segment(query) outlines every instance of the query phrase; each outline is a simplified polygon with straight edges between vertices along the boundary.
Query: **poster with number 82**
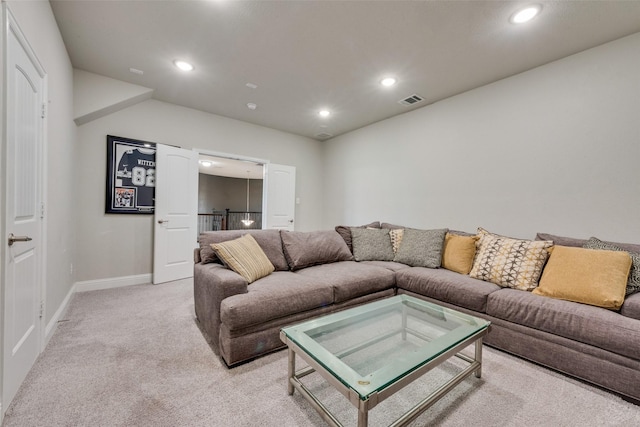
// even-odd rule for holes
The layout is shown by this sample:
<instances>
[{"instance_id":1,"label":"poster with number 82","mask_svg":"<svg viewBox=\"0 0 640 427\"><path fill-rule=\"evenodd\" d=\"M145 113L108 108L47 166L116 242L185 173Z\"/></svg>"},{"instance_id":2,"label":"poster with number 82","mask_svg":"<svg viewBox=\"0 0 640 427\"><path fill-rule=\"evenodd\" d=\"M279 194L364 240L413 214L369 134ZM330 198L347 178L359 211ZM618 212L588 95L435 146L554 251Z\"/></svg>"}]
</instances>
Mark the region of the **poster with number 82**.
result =
<instances>
[{"instance_id":1,"label":"poster with number 82","mask_svg":"<svg viewBox=\"0 0 640 427\"><path fill-rule=\"evenodd\" d=\"M152 214L154 210L155 186L155 163L156 144L149 142L107 135L107 180L105 213L123 213Z\"/></svg>"}]
</instances>

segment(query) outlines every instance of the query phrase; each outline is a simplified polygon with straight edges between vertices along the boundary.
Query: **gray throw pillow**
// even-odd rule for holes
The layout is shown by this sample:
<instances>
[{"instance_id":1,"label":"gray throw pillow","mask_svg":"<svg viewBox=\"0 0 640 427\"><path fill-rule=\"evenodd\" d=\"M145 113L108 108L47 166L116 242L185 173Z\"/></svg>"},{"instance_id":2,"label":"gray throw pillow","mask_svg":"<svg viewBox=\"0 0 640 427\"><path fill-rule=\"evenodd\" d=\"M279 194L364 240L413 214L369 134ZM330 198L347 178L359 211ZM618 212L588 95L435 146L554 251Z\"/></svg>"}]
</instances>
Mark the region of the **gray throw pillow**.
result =
<instances>
[{"instance_id":1,"label":"gray throw pillow","mask_svg":"<svg viewBox=\"0 0 640 427\"><path fill-rule=\"evenodd\" d=\"M356 261L393 261L394 254L388 229L371 229L351 228L351 233L353 249L353 253Z\"/></svg>"},{"instance_id":2,"label":"gray throw pillow","mask_svg":"<svg viewBox=\"0 0 640 427\"><path fill-rule=\"evenodd\" d=\"M626 296L628 296L639 291L640 291L640 253L631 252L619 246L606 242L600 240L592 236L583 246L583 248L604 250L621 251L626 251L630 256L632 260L632 265L629 274L626 290Z\"/></svg>"},{"instance_id":3,"label":"gray throw pillow","mask_svg":"<svg viewBox=\"0 0 640 427\"><path fill-rule=\"evenodd\" d=\"M439 268L441 264L444 239L448 229L425 230L409 229L405 229L402 240L394 259L395 262L399 262L407 265L416 267Z\"/></svg>"},{"instance_id":4,"label":"gray throw pillow","mask_svg":"<svg viewBox=\"0 0 640 427\"><path fill-rule=\"evenodd\" d=\"M369 224L364 225L360 226L346 226L340 225L335 227L335 231L339 233L340 235L345 241L350 251L353 252L351 232L351 228L375 228L380 229L380 222L376 221Z\"/></svg>"}]
</instances>

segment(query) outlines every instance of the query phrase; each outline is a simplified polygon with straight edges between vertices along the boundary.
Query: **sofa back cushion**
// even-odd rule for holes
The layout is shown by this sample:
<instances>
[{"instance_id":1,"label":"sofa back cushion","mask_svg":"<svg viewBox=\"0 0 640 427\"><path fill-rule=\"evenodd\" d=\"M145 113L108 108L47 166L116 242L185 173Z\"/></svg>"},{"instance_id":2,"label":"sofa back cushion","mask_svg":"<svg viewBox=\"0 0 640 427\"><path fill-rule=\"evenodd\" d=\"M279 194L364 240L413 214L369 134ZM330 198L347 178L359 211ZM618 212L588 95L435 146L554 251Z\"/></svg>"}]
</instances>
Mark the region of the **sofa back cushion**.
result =
<instances>
[{"instance_id":1,"label":"sofa back cushion","mask_svg":"<svg viewBox=\"0 0 640 427\"><path fill-rule=\"evenodd\" d=\"M246 234L252 235L267 257L277 271L287 271L289 267L283 251L282 243L279 230L226 230L222 231L211 231L201 233L199 237L200 255L200 262L203 264L217 262L221 262L213 250L210 245L216 243L221 243L230 240L236 239Z\"/></svg>"},{"instance_id":2,"label":"sofa back cushion","mask_svg":"<svg viewBox=\"0 0 640 427\"><path fill-rule=\"evenodd\" d=\"M337 231L333 230L325 231L303 232L292 232L281 230L280 233L282 241L285 257L291 270L293 271L314 265L353 260L353 256L346 243Z\"/></svg>"},{"instance_id":3,"label":"sofa back cushion","mask_svg":"<svg viewBox=\"0 0 640 427\"><path fill-rule=\"evenodd\" d=\"M560 236L547 233L537 233L536 240L552 240L555 245L574 247L583 247L588 241L588 239L583 239L568 237ZM640 244L622 243L616 242L606 241L604 242L610 244L615 245L627 251L634 252L640 252Z\"/></svg>"}]
</instances>

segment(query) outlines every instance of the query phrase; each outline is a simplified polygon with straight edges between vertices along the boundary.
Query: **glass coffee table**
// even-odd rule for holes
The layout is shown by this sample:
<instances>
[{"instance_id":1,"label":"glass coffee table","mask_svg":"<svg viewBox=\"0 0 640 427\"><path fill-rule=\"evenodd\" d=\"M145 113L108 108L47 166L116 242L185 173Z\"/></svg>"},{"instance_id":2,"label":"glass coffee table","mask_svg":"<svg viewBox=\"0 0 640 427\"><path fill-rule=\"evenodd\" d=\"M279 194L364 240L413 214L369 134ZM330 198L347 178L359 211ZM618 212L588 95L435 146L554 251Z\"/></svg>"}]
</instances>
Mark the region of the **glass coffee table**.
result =
<instances>
[{"instance_id":1,"label":"glass coffee table","mask_svg":"<svg viewBox=\"0 0 640 427\"><path fill-rule=\"evenodd\" d=\"M374 302L321 317L282 329L280 335L281 340L288 346L288 392L291 396L296 389L306 398L328 424L335 426L342 425L317 397L299 380L312 372L317 372L352 403L358 409L358 427L368 426L368 412L378 404L454 355L469 365L395 421L392 425L397 426L408 424L472 373L480 379L482 359L482 339L489 331L490 322L406 295L399 295L394 297ZM460 353L461 350L475 342L475 356L471 357ZM295 363L296 354L309 365L296 373Z\"/></svg>"}]
</instances>

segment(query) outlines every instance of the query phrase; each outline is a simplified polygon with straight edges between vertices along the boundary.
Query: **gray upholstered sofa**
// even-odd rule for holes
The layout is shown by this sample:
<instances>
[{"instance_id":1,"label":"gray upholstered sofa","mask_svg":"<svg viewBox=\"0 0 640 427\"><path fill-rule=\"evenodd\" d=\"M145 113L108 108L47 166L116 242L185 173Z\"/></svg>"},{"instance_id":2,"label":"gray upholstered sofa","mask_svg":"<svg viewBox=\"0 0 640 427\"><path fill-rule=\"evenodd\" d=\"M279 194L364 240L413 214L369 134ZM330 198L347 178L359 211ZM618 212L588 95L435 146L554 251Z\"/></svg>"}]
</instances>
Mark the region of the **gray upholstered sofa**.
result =
<instances>
[{"instance_id":1,"label":"gray upholstered sofa","mask_svg":"<svg viewBox=\"0 0 640 427\"><path fill-rule=\"evenodd\" d=\"M443 268L414 267L388 260L354 261L347 227L336 230L306 233L271 230L208 232L200 235L200 249L196 251L194 278L195 312L203 330L228 366L234 366L283 347L279 337L279 328L310 318L401 293L411 295L490 320L493 327L485 339L486 344L592 383L636 400L640 400L640 292L628 296L618 311L537 295L533 293L503 287ZM252 234L277 271L250 284L240 276L217 261L210 244L234 239L248 232ZM553 240L556 245L579 247L586 241L539 234L537 240ZM640 245L622 245L626 250L640 252ZM399 228L388 224L382 224L383 228Z\"/></svg>"}]
</instances>

